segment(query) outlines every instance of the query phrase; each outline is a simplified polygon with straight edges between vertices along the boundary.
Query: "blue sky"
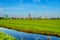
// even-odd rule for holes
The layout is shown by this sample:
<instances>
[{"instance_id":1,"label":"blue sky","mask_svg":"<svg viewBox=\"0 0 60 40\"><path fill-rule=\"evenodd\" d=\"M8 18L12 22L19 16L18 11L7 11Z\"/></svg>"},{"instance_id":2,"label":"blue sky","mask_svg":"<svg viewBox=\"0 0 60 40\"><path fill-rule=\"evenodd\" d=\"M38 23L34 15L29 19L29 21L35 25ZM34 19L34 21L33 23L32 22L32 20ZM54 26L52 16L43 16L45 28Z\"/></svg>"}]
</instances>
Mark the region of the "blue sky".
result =
<instances>
[{"instance_id":1,"label":"blue sky","mask_svg":"<svg viewBox=\"0 0 60 40\"><path fill-rule=\"evenodd\" d=\"M55 17L60 17L60 0L0 0L0 16L3 16L7 14L11 17L21 17L19 16L24 17L28 17L26 16L30 13L32 17L36 17L40 16L44 17L42 16Z\"/></svg>"}]
</instances>

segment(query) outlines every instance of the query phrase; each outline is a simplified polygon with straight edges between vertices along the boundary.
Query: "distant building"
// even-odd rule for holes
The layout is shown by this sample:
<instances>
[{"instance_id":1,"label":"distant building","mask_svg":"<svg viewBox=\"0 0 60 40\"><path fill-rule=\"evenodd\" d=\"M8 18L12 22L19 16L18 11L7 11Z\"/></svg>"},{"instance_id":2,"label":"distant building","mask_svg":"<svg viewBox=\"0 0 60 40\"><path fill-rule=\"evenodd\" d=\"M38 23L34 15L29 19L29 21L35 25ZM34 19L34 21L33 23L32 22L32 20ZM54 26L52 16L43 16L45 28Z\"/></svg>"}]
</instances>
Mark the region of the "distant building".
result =
<instances>
[{"instance_id":1,"label":"distant building","mask_svg":"<svg viewBox=\"0 0 60 40\"><path fill-rule=\"evenodd\" d=\"M49 17L46 16L42 17L42 19L49 19L47 18Z\"/></svg>"},{"instance_id":2,"label":"distant building","mask_svg":"<svg viewBox=\"0 0 60 40\"><path fill-rule=\"evenodd\" d=\"M29 13L27 19L30 19L28 20L32 19L30 14Z\"/></svg>"},{"instance_id":3,"label":"distant building","mask_svg":"<svg viewBox=\"0 0 60 40\"><path fill-rule=\"evenodd\" d=\"M39 19L42 19L41 15L40 17L39 15Z\"/></svg>"},{"instance_id":4,"label":"distant building","mask_svg":"<svg viewBox=\"0 0 60 40\"><path fill-rule=\"evenodd\" d=\"M45 15L45 19L48 19L47 15L46 17Z\"/></svg>"}]
</instances>

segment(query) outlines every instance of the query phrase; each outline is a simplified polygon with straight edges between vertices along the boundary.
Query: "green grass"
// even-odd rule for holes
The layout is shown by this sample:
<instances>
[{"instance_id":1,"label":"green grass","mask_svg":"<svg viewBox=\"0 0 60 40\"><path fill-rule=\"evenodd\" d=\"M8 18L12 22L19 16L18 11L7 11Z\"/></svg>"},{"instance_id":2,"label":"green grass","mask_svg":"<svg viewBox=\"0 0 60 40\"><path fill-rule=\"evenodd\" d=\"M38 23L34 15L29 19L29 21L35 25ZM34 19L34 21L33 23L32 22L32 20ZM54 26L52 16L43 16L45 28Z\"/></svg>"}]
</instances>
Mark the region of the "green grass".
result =
<instances>
[{"instance_id":1,"label":"green grass","mask_svg":"<svg viewBox=\"0 0 60 40\"><path fill-rule=\"evenodd\" d=\"M0 31L0 40L17 40L15 38L11 36Z\"/></svg>"},{"instance_id":2,"label":"green grass","mask_svg":"<svg viewBox=\"0 0 60 40\"><path fill-rule=\"evenodd\" d=\"M41 33L48 32L47 35L50 31L50 33L54 33L52 32L59 34L60 36L60 20L0 20L0 26L3 26L4 27L13 29L22 31L35 33Z\"/></svg>"}]
</instances>

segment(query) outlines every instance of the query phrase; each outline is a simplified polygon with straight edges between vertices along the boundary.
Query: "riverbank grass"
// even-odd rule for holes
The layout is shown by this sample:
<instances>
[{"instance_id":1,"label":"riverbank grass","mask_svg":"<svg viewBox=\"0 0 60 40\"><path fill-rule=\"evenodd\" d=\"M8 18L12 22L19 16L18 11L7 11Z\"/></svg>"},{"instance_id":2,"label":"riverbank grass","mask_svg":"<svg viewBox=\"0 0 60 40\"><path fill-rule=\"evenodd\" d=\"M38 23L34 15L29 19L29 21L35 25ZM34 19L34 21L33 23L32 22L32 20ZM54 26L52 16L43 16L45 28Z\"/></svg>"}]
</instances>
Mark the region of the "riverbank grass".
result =
<instances>
[{"instance_id":1,"label":"riverbank grass","mask_svg":"<svg viewBox=\"0 0 60 40\"><path fill-rule=\"evenodd\" d=\"M17 40L15 38L11 36L0 31L0 40Z\"/></svg>"}]
</instances>

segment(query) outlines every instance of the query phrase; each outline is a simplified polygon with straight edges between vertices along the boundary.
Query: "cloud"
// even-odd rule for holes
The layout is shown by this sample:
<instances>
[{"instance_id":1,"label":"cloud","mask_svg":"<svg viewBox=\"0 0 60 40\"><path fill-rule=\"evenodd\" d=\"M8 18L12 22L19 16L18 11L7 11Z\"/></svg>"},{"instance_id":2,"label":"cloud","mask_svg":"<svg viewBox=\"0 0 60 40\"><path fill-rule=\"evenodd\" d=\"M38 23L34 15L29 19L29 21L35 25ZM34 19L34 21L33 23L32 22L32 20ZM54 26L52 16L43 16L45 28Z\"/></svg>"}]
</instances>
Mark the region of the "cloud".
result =
<instances>
[{"instance_id":1,"label":"cloud","mask_svg":"<svg viewBox=\"0 0 60 40\"><path fill-rule=\"evenodd\" d=\"M23 2L23 0L12 0L14 3L16 1Z\"/></svg>"},{"instance_id":2,"label":"cloud","mask_svg":"<svg viewBox=\"0 0 60 40\"><path fill-rule=\"evenodd\" d=\"M22 0L18 0L22 3L24 1Z\"/></svg>"},{"instance_id":3,"label":"cloud","mask_svg":"<svg viewBox=\"0 0 60 40\"><path fill-rule=\"evenodd\" d=\"M46 6L42 5L42 6L39 7L43 8L48 8Z\"/></svg>"},{"instance_id":4,"label":"cloud","mask_svg":"<svg viewBox=\"0 0 60 40\"><path fill-rule=\"evenodd\" d=\"M9 8L4 8L4 10L15 10L24 9L22 6L21 8L15 7L7 7Z\"/></svg>"},{"instance_id":5,"label":"cloud","mask_svg":"<svg viewBox=\"0 0 60 40\"><path fill-rule=\"evenodd\" d=\"M19 8L21 7L9 7L7 8L0 8L0 13L7 10L16 10L25 9L23 7Z\"/></svg>"},{"instance_id":6,"label":"cloud","mask_svg":"<svg viewBox=\"0 0 60 40\"><path fill-rule=\"evenodd\" d=\"M3 11L5 9L1 8L0 7L0 11Z\"/></svg>"},{"instance_id":7,"label":"cloud","mask_svg":"<svg viewBox=\"0 0 60 40\"><path fill-rule=\"evenodd\" d=\"M17 0L12 0L13 2Z\"/></svg>"},{"instance_id":8,"label":"cloud","mask_svg":"<svg viewBox=\"0 0 60 40\"><path fill-rule=\"evenodd\" d=\"M49 3L49 1L48 0L44 0L47 2L45 3Z\"/></svg>"},{"instance_id":9,"label":"cloud","mask_svg":"<svg viewBox=\"0 0 60 40\"><path fill-rule=\"evenodd\" d=\"M4 12L3 13L4 8L0 8L0 18Z\"/></svg>"},{"instance_id":10,"label":"cloud","mask_svg":"<svg viewBox=\"0 0 60 40\"><path fill-rule=\"evenodd\" d=\"M36 2L40 3L41 0L33 0L34 3L38 3Z\"/></svg>"}]
</instances>

